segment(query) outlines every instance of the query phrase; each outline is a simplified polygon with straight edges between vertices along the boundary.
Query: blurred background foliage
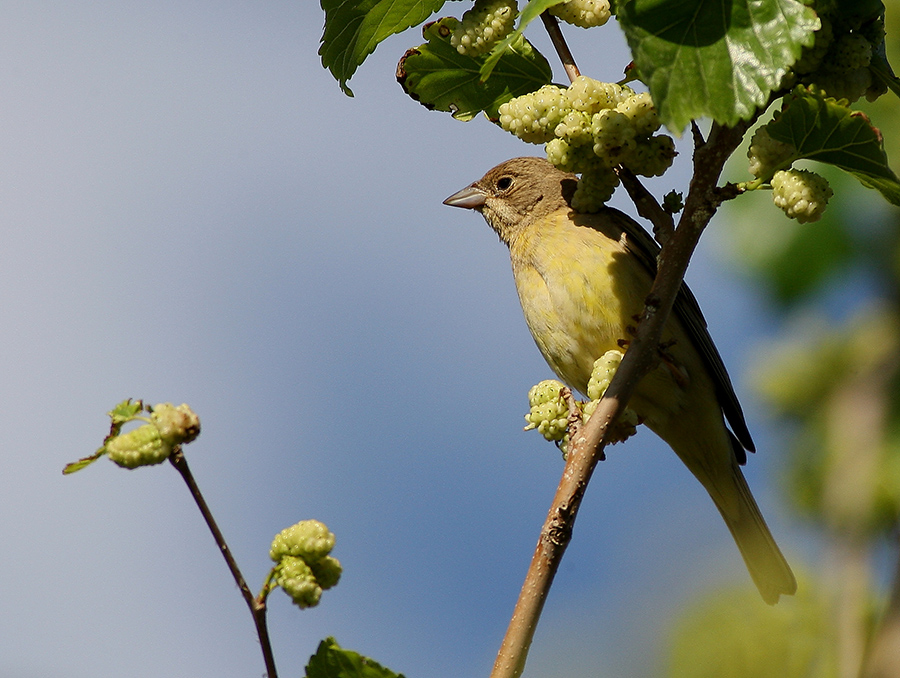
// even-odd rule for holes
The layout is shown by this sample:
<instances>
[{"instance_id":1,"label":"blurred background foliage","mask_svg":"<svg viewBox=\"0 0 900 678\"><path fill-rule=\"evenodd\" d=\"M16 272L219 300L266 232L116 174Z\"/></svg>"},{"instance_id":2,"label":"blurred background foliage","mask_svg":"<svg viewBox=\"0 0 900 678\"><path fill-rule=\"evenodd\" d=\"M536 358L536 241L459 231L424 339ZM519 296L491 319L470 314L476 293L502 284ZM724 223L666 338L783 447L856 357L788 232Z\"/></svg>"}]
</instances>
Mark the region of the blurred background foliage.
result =
<instances>
[{"instance_id":1,"label":"blurred background foliage","mask_svg":"<svg viewBox=\"0 0 900 678\"><path fill-rule=\"evenodd\" d=\"M900 216L900 212L847 174L817 165L833 186L836 195L820 222L802 225L782 217L764 192L742 196L723 210L727 242L734 265L758 288L783 320L782 338L762 348L752 379L763 401L784 424L778 455L783 461L781 490L786 504L822 538L823 550L814 562L802 562L797 553L790 554L801 585L797 596L767 610L749 591L719 588L711 590L671 622L670 646L662 674L676 678L884 678L900 676L900 572L890 572L897 560L900 505ZM882 132L889 161L895 169L900 158L900 125L896 97L890 94L873 103L856 104ZM900 64L900 0L885 1L888 58ZM745 157L737 152L730 167L730 179L739 180L746 175Z\"/></svg>"}]
</instances>

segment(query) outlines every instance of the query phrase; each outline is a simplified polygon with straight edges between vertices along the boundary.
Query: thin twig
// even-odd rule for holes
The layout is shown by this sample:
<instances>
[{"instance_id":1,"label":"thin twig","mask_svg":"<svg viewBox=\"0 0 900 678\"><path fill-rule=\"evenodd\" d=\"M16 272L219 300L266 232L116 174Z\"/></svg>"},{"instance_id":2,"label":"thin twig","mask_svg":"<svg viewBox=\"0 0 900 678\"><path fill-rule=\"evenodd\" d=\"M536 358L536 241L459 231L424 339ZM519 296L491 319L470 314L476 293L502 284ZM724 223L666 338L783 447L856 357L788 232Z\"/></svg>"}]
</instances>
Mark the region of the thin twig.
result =
<instances>
[{"instance_id":1,"label":"thin twig","mask_svg":"<svg viewBox=\"0 0 900 678\"><path fill-rule=\"evenodd\" d=\"M277 672L269 639L266 621L266 602L264 596L255 599L249 588L209 508L196 483L185 458L179 445L170 456L169 460L183 478L212 534L245 601L250 609L254 621L261 646L268 678L277 678Z\"/></svg>"},{"instance_id":2,"label":"thin twig","mask_svg":"<svg viewBox=\"0 0 900 678\"><path fill-rule=\"evenodd\" d=\"M595 467L602 458L607 432L627 403L641 379L656 363L660 338L692 254L702 233L717 208L714 191L725 162L737 146L746 130L746 124L730 128L714 125L708 140L698 144L694 157L694 174L679 224L662 250L658 272L634 336L630 341L626 353L603 398L589 420L570 440L567 462L545 522L518 600L490 678L518 678L522 673L542 608L571 536L580 503Z\"/></svg>"},{"instance_id":3,"label":"thin twig","mask_svg":"<svg viewBox=\"0 0 900 678\"><path fill-rule=\"evenodd\" d=\"M691 120L691 133L695 148L697 148L705 144L705 140L701 131L695 120Z\"/></svg>"},{"instance_id":4,"label":"thin twig","mask_svg":"<svg viewBox=\"0 0 900 678\"><path fill-rule=\"evenodd\" d=\"M623 185L634 203L639 215L651 222L656 240L663 246L672 235L675 227L672 214L664 210L657 200L646 188L632 171L623 166L617 166L616 171Z\"/></svg>"},{"instance_id":5,"label":"thin twig","mask_svg":"<svg viewBox=\"0 0 900 678\"><path fill-rule=\"evenodd\" d=\"M569 49L555 16L551 15L548 11L543 11L540 16L569 79L571 83L580 76L580 72Z\"/></svg>"}]
</instances>

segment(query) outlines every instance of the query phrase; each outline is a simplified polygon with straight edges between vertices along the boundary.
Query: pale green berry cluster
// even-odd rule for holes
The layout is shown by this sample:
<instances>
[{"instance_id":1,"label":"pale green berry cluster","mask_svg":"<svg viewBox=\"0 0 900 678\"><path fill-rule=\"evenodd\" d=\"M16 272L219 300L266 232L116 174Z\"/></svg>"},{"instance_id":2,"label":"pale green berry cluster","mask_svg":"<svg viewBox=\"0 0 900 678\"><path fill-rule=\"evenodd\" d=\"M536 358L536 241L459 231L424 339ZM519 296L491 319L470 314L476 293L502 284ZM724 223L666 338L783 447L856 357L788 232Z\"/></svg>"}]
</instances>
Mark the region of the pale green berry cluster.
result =
<instances>
[{"instance_id":1,"label":"pale green berry cluster","mask_svg":"<svg viewBox=\"0 0 900 678\"><path fill-rule=\"evenodd\" d=\"M605 354L596 360L595 360L587 389L587 395L593 401L602 398L618 368L623 358L623 353L618 350L609 350Z\"/></svg>"},{"instance_id":2,"label":"pale green berry cluster","mask_svg":"<svg viewBox=\"0 0 900 678\"><path fill-rule=\"evenodd\" d=\"M797 149L791 144L772 139L764 125L755 131L748 152L749 170L757 179L770 184L773 190L773 200L776 206L783 210L787 216L803 223L817 221L822 215L833 192L825 178L811 171L791 169L791 165L799 156Z\"/></svg>"},{"instance_id":3,"label":"pale green berry cluster","mask_svg":"<svg viewBox=\"0 0 900 678\"><path fill-rule=\"evenodd\" d=\"M561 382L554 380L545 380L530 388L528 395L530 410L524 417L528 423L524 430L536 429L549 441L561 441L566 434L568 414L568 408L560 393L564 386Z\"/></svg>"},{"instance_id":4,"label":"pale green berry cluster","mask_svg":"<svg viewBox=\"0 0 900 678\"><path fill-rule=\"evenodd\" d=\"M115 436L106 441L104 448L109 458L119 466L132 469L142 466L159 464L169 457L176 445L188 443L196 439L200 432L200 422L196 414L185 404L176 407L169 403L154 405L151 409L150 422L126 433Z\"/></svg>"},{"instance_id":5,"label":"pale green berry cluster","mask_svg":"<svg viewBox=\"0 0 900 678\"><path fill-rule=\"evenodd\" d=\"M192 442L200 434L200 423L198 417L186 403L176 407L169 403L162 403L151 407L151 421L159 430L161 438L174 444L183 444Z\"/></svg>"},{"instance_id":6,"label":"pale green berry cluster","mask_svg":"<svg viewBox=\"0 0 900 678\"><path fill-rule=\"evenodd\" d=\"M584 422L588 421L608 388L624 356L620 350L610 350L595 361L587 389L587 395L591 400L584 405ZM635 434L639 419L637 413L627 406L621 414L608 438L608 442L612 444L623 441Z\"/></svg>"},{"instance_id":7,"label":"pale green berry cluster","mask_svg":"<svg viewBox=\"0 0 900 678\"><path fill-rule=\"evenodd\" d=\"M879 16L866 21L856 18L820 16L821 28L815 33L815 43L805 51L792 68L795 77L794 81L804 84L814 84L826 92L828 96L853 102L864 96L872 101L886 91L886 87L873 78L869 67L874 53L883 49L885 36L883 19Z\"/></svg>"},{"instance_id":8,"label":"pale green berry cluster","mask_svg":"<svg viewBox=\"0 0 900 678\"><path fill-rule=\"evenodd\" d=\"M524 417L529 423L525 430L537 429L546 439L557 443L565 459L568 453L569 438L568 431L568 408L566 402L559 395L564 384L556 380L545 380L532 387L528 394L531 411ZM587 394L590 400L586 402L575 401L582 414L582 421L587 422L596 409L602 397L606 391L623 358L623 352L611 349L595 361L587 388ZM626 407L607 439L609 443L621 442L636 433L636 428L640 421L638 415L630 408Z\"/></svg>"},{"instance_id":9,"label":"pale green berry cluster","mask_svg":"<svg viewBox=\"0 0 900 678\"><path fill-rule=\"evenodd\" d=\"M270 550L270 558L277 563L274 569L274 580L291 598L301 608L311 607L317 605L323 592L337 584L343 571L339 561L329 555L335 543L335 537L322 522L314 520L305 520L283 530L274 538Z\"/></svg>"},{"instance_id":10,"label":"pale green berry cluster","mask_svg":"<svg viewBox=\"0 0 900 678\"><path fill-rule=\"evenodd\" d=\"M766 181L777 171L786 167L790 167L791 163L798 158L797 150L792 144L779 141L774 139L770 136L766 127L762 126L757 129L752 136L748 151L749 165L749 170L752 175Z\"/></svg>"},{"instance_id":11,"label":"pale green berry cluster","mask_svg":"<svg viewBox=\"0 0 900 678\"><path fill-rule=\"evenodd\" d=\"M625 86L597 81L580 75L566 89L548 84L535 92L512 99L499 107L499 123L503 128L529 143L544 143L548 160L558 168L581 175L573 201L573 208L582 212L596 212L612 195L619 181L614 168L621 165L638 175L659 176L670 167L676 154L672 137L654 134L660 129L659 117L648 93L637 93Z\"/></svg>"},{"instance_id":12,"label":"pale green berry cluster","mask_svg":"<svg viewBox=\"0 0 900 678\"><path fill-rule=\"evenodd\" d=\"M317 560L329 554L335 545L335 535L321 522L314 520L306 520L284 529L274 538L270 548L270 558L276 562L286 555L303 557L312 560Z\"/></svg>"},{"instance_id":13,"label":"pale green berry cluster","mask_svg":"<svg viewBox=\"0 0 900 678\"><path fill-rule=\"evenodd\" d=\"M566 90L555 85L545 85L533 93L511 99L499 107L500 116L499 121L502 127L524 141L535 144L544 143L554 138L554 130L566 115L567 107Z\"/></svg>"},{"instance_id":14,"label":"pale green berry cluster","mask_svg":"<svg viewBox=\"0 0 900 678\"><path fill-rule=\"evenodd\" d=\"M473 7L464 13L459 23L450 36L451 45L461 54L476 57L491 51L495 45L506 37L513 29L518 10L516 0L475 0Z\"/></svg>"},{"instance_id":15,"label":"pale green berry cluster","mask_svg":"<svg viewBox=\"0 0 900 678\"><path fill-rule=\"evenodd\" d=\"M801 223L813 222L820 218L833 192L825 178L811 171L791 169L776 172L771 181L774 203L790 217Z\"/></svg>"},{"instance_id":16,"label":"pale green berry cluster","mask_svg":"<svg viewBox=\"0 0 900 678\"><path fill-rule=\"evenodd\" d=\"M114 437L106 442L105 449L109 459L122 467L132 469L142 466L159 464L167 459L173 450L173 445L163 441L157 428L149 423L128 432Z\"/></svg>"},{"instance_id":17,"label":"pale green berry cluster","mask_svg":"<svg viewBox=\"0 0 900 678\"><path fill-rule=\"evenodd\" d=\"M550 7L549 12L564 22L583 28L590 28L604 25L611 18L611 9L609 0L569 0Z\"/></svg>"}]
</instances>

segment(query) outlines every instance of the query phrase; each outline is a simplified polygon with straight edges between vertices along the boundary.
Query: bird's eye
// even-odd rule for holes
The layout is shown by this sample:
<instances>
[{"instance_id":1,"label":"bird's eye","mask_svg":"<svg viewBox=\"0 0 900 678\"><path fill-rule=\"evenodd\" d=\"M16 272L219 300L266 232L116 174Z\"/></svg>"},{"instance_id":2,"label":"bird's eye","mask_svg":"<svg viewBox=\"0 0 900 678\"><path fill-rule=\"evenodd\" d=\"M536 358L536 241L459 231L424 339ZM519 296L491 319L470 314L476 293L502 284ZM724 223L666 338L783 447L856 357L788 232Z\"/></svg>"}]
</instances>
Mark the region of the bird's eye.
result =
<instances>
[{"instance_id":1,"label":"bird's eye","mask_svg":"<svg viewBox=\"0 0 900 678\"><path fill-rule=\"evenodd\" d=\"M502 191L509 189L512 184L512 178L508 176L505 176L500 178L497 182L497 188Z\"/></svg>"}]
</instances>

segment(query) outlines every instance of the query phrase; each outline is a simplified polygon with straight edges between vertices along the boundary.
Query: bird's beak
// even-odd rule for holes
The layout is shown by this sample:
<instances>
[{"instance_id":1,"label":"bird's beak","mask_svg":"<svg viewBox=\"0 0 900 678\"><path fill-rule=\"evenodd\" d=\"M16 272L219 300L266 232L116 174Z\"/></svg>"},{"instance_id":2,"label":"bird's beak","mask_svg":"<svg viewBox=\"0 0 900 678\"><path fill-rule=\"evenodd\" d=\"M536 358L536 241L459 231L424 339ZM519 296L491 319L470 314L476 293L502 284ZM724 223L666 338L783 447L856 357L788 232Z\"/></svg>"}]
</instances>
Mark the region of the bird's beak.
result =
<instances>
[{"instance_id":1,"label":"bird's beak","mask_svg":"<svg viewBox=\"0 0 900 678\"><path fill-rule=\"evenodd\" d=\"M443 201L443 204L462 208L473 209L478 209L484 206L487 195L480 189L473 186L469 186L455 193Z\"/></svg>"}]
</instances>

